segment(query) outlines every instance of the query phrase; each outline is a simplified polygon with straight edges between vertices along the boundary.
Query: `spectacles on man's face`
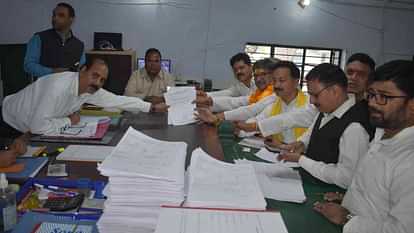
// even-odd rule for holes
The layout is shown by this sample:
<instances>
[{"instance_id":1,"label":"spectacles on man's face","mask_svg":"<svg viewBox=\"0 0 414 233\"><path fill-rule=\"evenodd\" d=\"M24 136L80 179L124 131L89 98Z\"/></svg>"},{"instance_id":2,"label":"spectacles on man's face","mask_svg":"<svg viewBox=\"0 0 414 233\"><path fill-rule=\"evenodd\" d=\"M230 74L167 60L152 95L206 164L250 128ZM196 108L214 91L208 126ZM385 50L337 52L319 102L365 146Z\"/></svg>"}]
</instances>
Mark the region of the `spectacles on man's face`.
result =
<instances>
[{"instance_id":1,"label":"spectacles on man's face","mask_svg":"<svg viewBox=\"0 0 414 233\"><path fill-rule=\"evenodd\" d=\"M375 93L372 91L368 91L367 94L367 100L370 101L371 99L375 99L375 102L379 105L385 105L387 104L389 99L406 98L408 98L408 96L395 96L387 95L379 93Z\"/></svg>"},{"instance_id":2,"label":"spectacles on man's face","mask_svg":"<svg viewBox=\"0 0 414 233\"><path fill-rule=\"evenodd\" d=\"M316 93L314 93L308 92L309 95L316 99L318 99L319 95L325 90L334 85L335 84L330 84L332 85L329 85L321 89L321 90Z\"/></svg>"}]
</instances>

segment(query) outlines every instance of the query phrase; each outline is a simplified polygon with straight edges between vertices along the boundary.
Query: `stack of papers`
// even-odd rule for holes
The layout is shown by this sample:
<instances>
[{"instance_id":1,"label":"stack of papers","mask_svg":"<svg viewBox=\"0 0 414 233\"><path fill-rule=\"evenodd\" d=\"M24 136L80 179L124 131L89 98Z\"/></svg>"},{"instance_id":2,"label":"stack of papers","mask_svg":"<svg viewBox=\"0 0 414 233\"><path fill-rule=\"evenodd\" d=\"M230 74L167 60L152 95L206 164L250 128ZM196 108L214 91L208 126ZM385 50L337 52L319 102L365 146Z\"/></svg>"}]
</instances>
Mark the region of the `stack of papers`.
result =
<instances>
[{"instance_id":1,"label":"stack of papers","mask_svg":"<svg viewBox=\"0 0 414 233\"><path fill-rule=\"evenodd\" d=\"M306 199L306 198L302 184L302 181L299 172L291 168L278 164L274 164L259 162L251 161L243 159L244 160L235 160L235 163L239 165L252 165L254 168L260 185L265 197L270 199L299 203L303 203Z\"/></svg>"},{"instance_id":2,"label":"stack of papers","mask_svg":"<svg viewBox=\"0 0 414 233\"><path fill-rule=\"evenodd\" d=\"M101 162L112 153L114 147L110 146L103 146L81 145L69 145L63 152L58 155L56 159L58 160L71 161L82 161L97 162Z\"/></svg>"},{"instance_id":3,"label":"stack of papers","mask_svg":"<svg viewBox=\"0 0 414 233\"><path fill-rule=\"evenodd\" d=\"M147 136L131 128L130 127L119 143L98 168L101 174L109 177L109 182L104 191L104 193L108 198L105 204L104 212L98 223L99 232L104 233L153 232L155 228L160 210L162 205L180 205L184 199L184 176L186 152L187 145L183 142L169 142L157 140Z\"/></svg>"},{"instance_id":4,"label":"stack of papers","mask_svg":"<svg viewBox=\"0 0 414 233\"><path fill-rule=\"evenodd\" d=\"M286 233L288 232L282 218L280 213L275 212L251 211L239 211L217 210L194 209L180 208L163 208L160 217L155 233L194 233L198 232L213 233Z\"/></svg>"},{"instance_id":5,"label":"stack of papers","mask_svg":"<svg viewBox=\"0 0 414 233\"><path fill-rule=\"evenodd\" d=\"M170 106L168 110L168 125L184 125L196 122L194 115L194 110L196 106L193 102L196 98L196 92L195 87L170 87L164 95L165 100L167 105Z\"/></svg>"},{"instance_id":6,"label":"stack of papers","mask_svg":"<svg viewBox=\"0 0 414 233\"><path fill-rule=\"evenodd\" d=\"M189 181L188 194L185 206L190 207L228 208L255 210L265 210L266 203L255 174L255 171L252 165L248 164L237 165L223 162L215 159L199 148L192 152L191 164L189 170Z\"/></svg>"}]
</instances>

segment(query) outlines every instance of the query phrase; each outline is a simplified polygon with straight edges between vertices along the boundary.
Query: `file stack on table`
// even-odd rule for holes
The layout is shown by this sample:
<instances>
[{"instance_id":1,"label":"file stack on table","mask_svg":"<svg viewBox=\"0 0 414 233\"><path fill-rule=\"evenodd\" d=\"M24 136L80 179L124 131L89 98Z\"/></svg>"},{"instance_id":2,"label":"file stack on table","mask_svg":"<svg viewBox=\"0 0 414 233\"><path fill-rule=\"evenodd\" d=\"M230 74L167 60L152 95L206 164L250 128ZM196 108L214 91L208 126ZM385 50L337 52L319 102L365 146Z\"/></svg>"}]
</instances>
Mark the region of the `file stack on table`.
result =
<instances>
[{"instance_id":1,"label":"file stack on table","mask_svg":"<svg viewBox=\"0 0 414 233\"><path fill-rule=\"evenodd\" d=\"M98 168L102 175L109 176L109 182L105 190L105 195L109 198L105 203L104 213L97 224L100 232L103 233L153 232L155 228L162 205L180 205L184 199L184 176L186 152L187 143L181 142L169 142L157 140L147 136L131 128L130 127L112 153Z\"/></svg>"},{"instance_id":2,"label":"file stack on table","mask_svg":"<svg viewBox=\"0 0 414 233\"><path fill-rule=\"evenodd\" d=\"M249 164L233 164L220 161L215 159L199 148L192 152L191 163L189 169L189 182L188 193L185 206L188 207L242 209L247 210L266 210L266 203L255 173L253 166Z\"/></svg>"}]
</instances>

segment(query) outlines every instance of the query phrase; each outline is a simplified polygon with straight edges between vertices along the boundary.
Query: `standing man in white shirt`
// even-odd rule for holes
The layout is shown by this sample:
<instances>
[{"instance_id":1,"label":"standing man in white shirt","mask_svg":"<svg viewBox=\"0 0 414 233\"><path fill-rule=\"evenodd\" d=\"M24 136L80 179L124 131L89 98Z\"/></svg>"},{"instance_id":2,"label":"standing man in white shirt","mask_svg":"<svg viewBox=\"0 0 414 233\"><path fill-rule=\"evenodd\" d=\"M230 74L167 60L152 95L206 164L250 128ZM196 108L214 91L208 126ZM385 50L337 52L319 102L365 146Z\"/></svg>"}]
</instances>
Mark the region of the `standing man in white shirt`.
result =
<instances>
[{"instance_id":1,"label":"standing man in white shirt","mask_svg":"<svg viewBox=\"0 0 414 233\"><path fill-rule=\"evenodd\" d=\"M413 232L414 226L414 116L414 63L410 61L397 60L385 64L376 70L373 83L369 87L367 96L369 103L370 120L373 125L382 129L376 131L375 138L366 156L360 162L351 185L345 195L341 205L329 202L321 203L315 203L314 208L332 222L343 226L343 233L408 233Z\"/></svg>"},{"instance_id":2,"label":"standing man in white shirt","mask_svg":"<svg viewBox=\"0 0 414 233\"><path fill-rule=\"evenodd\" d=\"M251 60L248 54L244 53L239 53L230 58L230 62L234 75L237 80L233 85L228 88L223 90L206 93L198 90L196 102L198 106L202 106L209 107L213 105L213 98L218 97L234 97L247 96L251 93L253 93L256 89L253 78L253 73Z\"/></svg>"},{"instance_id":3,"label":"standing man in white shirt","mask_svg":"<svg viewBox=\"0 0 414 233\"><path fill-rule=\"evenodd\" d=\"M78 112L83 103L88 103L103 107L114 108L118 108L124 110L150 112L148 111L166 112L168 107L164 104L152 104L135 97L131 97L119 96L102 89L108 75L108 65L102 59L94 59L90 63L83 67L79 73L75 72L66 72L49 75L33 83L22 90L12 95L5 97L2 108L2 115L4 120L8 125L21 132L30 132L36 134L58 133L60 129L78 123L80 119Z\"/></svg>"},{"instance_id":4,"label":"standing man in white shirt","mask_svg":"<svg viewBox=\"0 0 414 233\"><path fill-rule=\"evenodd\" d=\"M364 99L365 92L368 86L370 74L375 70L375 62L369 55L362 53L355 53L349 57L346 63L345 71L348 82L348 93L355 95L357 101L362 101L366 102ZM309 127L311 124L314 118L318 113L318 111L312 104L304 108L294 111L288 113L275 116L258 121L258 128L263 136L267 136L287 130L294 127ZM243 115L249 118L257 114L257 112L264 107L259 105L254 107L246 108L242 111L247 112ZM242 118L237 120L243 120Z\"/></svg>"},{"instance_id":5,"label":"standing man in white shirt","mask_svg":"<svg viewBox=\"0 0 414 233\"><path fill-rule=\"evenodd\" d=\"M285 145L279 147L288 151L281 154L278 159L293 162L298 162L301 167L315 177L327 183L334 184L346 189L350 184L355 170L359 160L366 154L370 140L373 136L374 131L369 123L368 114L368 110L362 102L356 102L354 96L348 96L347 91L347 78L343 71L337 66L328 63L324 63L317 66L308 73L306 77L308 88L308 92L310 99L310 103L316 106L319 112L313 123L307 132L296 142ZM306 155L302 153L306 151Z\"/></svg>"}]
</instances>

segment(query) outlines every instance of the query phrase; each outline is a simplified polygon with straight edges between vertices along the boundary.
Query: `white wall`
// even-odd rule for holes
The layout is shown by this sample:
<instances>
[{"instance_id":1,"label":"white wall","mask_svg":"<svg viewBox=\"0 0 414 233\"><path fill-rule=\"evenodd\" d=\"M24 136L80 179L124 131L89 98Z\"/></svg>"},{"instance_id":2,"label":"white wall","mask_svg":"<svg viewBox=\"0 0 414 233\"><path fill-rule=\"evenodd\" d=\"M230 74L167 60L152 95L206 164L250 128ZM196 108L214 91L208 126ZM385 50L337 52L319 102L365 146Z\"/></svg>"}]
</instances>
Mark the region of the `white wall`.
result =
<instances>
[{"instance_id":1,"label":"white wall","mask_svg":"<svg viewBox=\"0 0 414 233\"><path fill-rule=\"evenodd\" d=\"M381 9L335 5L314 0L311 6L303 10L297 5L295 0L175 0L176 6L158 5L124 5L108 4L104 2L117 3L121 2L146 3L158 3L164 1L150 0L107 0L103 1L93 0L67 0L76 8L77 20L73 28L76 35L85 42L87 48L93 47L93 31L120 32L124 34L124 48L134 48L139 56L143 56L146 49L150 47L158 47L166 58L171 58L174 64L173 69L175 74L186 79L197 79L208 78L213 79L214 87L224 87L234 80L228 62L230 56L243 50L245 42L269 42L281 44L342 48L349 54L356 52L366 52L375 58L378 63L397 58L411 58L414 53L414 31L409 23L414 21L414 12L385 10L383 14ZM0 4L0 20L2 24L0 31L0 43L25 43L33 33L49 27L51 11L58 1L46 0L2 0ZM383 21L385 31L382 33Z\"/></svg>"}]
</instances>

